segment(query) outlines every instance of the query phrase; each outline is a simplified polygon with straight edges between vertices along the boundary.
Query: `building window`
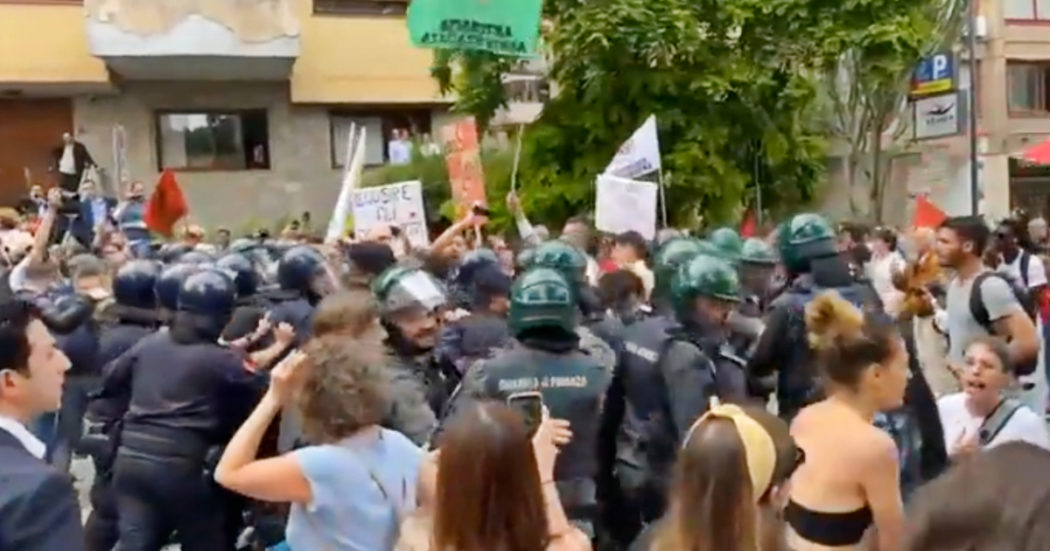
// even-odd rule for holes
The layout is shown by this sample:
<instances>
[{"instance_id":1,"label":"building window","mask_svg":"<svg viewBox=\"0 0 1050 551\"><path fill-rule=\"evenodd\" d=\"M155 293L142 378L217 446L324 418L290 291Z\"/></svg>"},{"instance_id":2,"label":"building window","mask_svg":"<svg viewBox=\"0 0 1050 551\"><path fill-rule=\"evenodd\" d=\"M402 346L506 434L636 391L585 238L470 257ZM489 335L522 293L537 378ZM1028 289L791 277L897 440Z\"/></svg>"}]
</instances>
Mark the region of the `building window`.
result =
<instances>
[{"instance_id":1,"label":"building window","mask_svg":"<svg viewBox=\"0 0 1050 551\"><path fill-rule=\"evenodd\" d=\"M1004 17L1008 20L1030 21L1035 20L1046 21L1050 22L1050 0L1006 0L1003 7L1004 13Z\"/></svg>"},{"instance_id":2,"label":"building window","mask_svg":"<svg viewBox=\"0 0 1050 551\"><path fill-rule=\"evenodd\" d=\"M1009 62L1007 67L1008 89L1008 106L1010 114L1031 115L1050 115L1050 64Z\"/></svg>"},{"instance_id":3,"label":"building window","mask_svg":"<svg viewBox=\"0 0 1050 551\"><path fill-rule=\"evenodd\" d=\"M366 133L365 154L364 165L371 166L383 164L390 160L390 143L396 135L404 135L415 144L432 143L431 128L431 109L410 109L408 110L374 111L335 111L330 114L330 125L332 150L331 155L333 168L343 168L347 151L347 138L352 123L364 128Z\"/></svg>"},{"instance_id":4,"label":"building window","mask_svg":"<svg viewBox=\"0 0 1050 551\"><path fill-rule=\"evenodd\" d=\"M313 9L315 14L342 15L406 15L409 0L313 0Z\"/></svg>"},{"instance_id":5,"label":"building window","mask_svg":"<svg viewBox=\"0 0 1050 551\"><path fill-rule=\"evenodd\" d=\"M159 169L169 168L176 170L214 170L221 171L270 169L270 160L267 115L266 109L253 110L160 112L156 114L158 157Z\"/></svg>"}]
</instances>

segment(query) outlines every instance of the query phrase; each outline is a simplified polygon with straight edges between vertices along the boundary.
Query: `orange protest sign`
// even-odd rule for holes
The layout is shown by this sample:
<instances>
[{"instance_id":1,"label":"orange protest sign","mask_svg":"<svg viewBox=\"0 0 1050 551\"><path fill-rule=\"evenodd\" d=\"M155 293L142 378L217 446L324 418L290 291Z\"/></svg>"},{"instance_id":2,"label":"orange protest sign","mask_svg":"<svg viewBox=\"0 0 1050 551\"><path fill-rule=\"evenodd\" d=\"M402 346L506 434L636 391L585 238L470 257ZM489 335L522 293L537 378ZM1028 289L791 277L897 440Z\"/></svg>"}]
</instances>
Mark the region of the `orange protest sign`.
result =
<instances>
[{"instance_id":1,"label":"orange protest sign","mask_svg":"<svg viewBox=\"0 0 1050 551\"><path fill-rule=\"evenodd\" d=\"M461 215L477 203L486 204L484 177L480 156L480 145L474 117L469 117L458 122L446 125L442 129L442 139L444 143L452 197L457 205L457 214Z\"/></svg>"}]
</instances>

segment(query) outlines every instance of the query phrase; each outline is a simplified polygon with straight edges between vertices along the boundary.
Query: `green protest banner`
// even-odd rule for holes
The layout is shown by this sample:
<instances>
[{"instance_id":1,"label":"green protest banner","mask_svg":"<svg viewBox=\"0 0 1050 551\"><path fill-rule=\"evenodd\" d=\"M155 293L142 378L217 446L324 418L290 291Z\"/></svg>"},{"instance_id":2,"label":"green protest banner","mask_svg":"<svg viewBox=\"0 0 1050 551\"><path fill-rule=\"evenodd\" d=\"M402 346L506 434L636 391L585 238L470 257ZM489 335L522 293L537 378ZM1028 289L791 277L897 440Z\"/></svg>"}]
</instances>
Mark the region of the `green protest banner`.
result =
<instances>
[{"instance_id":1,"label":"green protest banner","mask_svg":"<svg viewBox=\"0 0 1050 551\"><path fill-rule=\"evenodd\" d=\"M435 49L440 48L478 50L513 56L532 57L535 51L540 27L542 0L414 0L409 4L407 21L411 39L416 46Z\"/></svg>"}]
</instances>

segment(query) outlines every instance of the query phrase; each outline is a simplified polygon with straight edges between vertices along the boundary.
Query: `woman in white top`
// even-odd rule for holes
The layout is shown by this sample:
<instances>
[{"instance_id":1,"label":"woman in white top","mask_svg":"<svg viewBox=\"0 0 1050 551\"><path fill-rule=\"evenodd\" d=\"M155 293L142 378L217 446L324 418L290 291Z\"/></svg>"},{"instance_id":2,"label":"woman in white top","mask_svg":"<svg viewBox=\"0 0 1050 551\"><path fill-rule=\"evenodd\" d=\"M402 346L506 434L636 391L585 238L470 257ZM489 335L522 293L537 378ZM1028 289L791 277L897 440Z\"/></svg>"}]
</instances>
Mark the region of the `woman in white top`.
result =
<instances>
[{"instance_id":1,"label":"woman in white top","mask_svg":"<svg viewBox=\"0 0 1050 551\"><path fill-rule=\"evenodd\" d=\"M1002 340L991 337L981 337L971 342L965 353L964 369L961 374L963 391L942 397L938 401L938 409L944 433L946 448L950 456L960 456L977 450L991 448L1010 441L1023 441L1050 450L1050 440L1044 420L1030 409L1012 400L1006 399L1004 393L1010 386L1013 379L1008 347Z\"/></svg>"}]
</instances>

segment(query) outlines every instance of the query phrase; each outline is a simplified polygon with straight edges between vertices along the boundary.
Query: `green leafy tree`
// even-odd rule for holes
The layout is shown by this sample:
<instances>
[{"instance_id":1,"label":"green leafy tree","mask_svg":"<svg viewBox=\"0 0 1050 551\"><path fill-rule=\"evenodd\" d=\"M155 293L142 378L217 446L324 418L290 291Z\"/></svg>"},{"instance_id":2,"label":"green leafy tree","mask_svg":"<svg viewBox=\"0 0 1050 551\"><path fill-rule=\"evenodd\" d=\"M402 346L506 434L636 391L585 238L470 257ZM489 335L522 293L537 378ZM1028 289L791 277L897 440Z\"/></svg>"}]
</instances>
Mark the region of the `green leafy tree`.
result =
<instances>
[{"instance_id":1,"label":"green leafy tree","mask_svg":"<svg viewBox=\"0 0 1050 551\"><path fill-rule=\"evenodd\" d=\"M910 112L907 97L911 74L921 58L940 49L949 48L957 39L966 14L967 0L878 0L869 2L845 2L832 9L831 18L842 23L824 30L826 55L822 69L822 102L828 135L848 148L846 159L851 208L856 216L864 213L854 200L854 189L867 187L871 218L878 222L883 220L884 200L893 155L909 146L911 125L907 123Z\"/></svg>"},{"instance_id":2,"label":"green leafy tree","mask_svg":"<svg viewBox=\"0 0 1050 551\"><path fill-rule=\"evenodd\" d=\"M591 2L555 0L545 3L545 38L551 78L558 90L539 120L526 133L521 173L526 208L538 218L557 221L588 207L593 202L595 177L603 170L619 146L649 114L657 115L671 223L694 225L700 218L712 222L731 220L754 198L756 185L761 186L764 207L788 208L811 199L823 174L824 141L815 115L816 81L806 62L785 54L779 43L799 29L776 30L783 24L762 0L726 2L619 0ZM507 70L495 55L460 52L438 52L434 73L443 86L458 93L458 107L485 122L504 100L493 72Z\"/></svg>"}]
</instances>

